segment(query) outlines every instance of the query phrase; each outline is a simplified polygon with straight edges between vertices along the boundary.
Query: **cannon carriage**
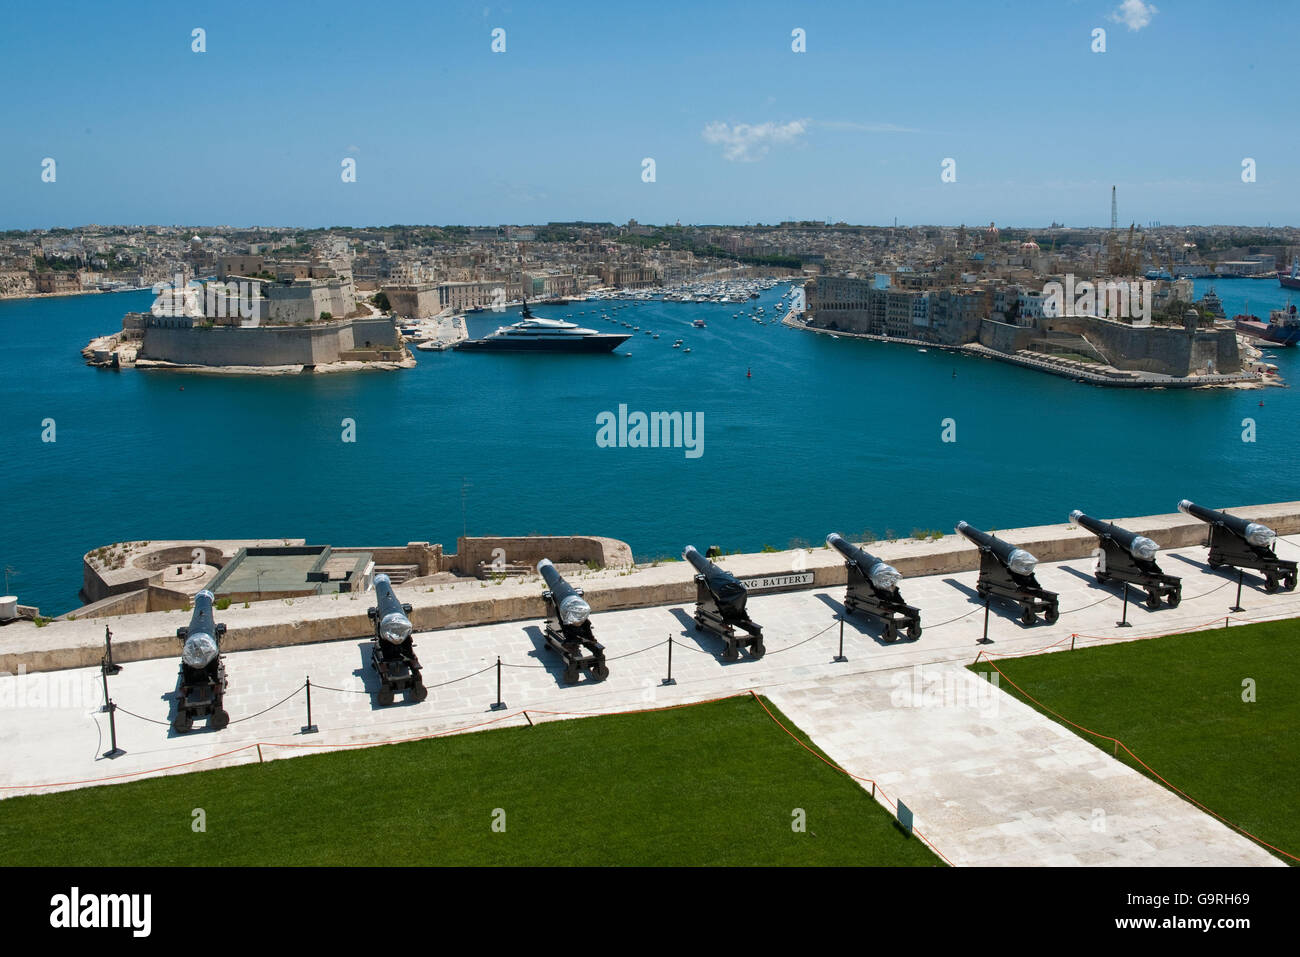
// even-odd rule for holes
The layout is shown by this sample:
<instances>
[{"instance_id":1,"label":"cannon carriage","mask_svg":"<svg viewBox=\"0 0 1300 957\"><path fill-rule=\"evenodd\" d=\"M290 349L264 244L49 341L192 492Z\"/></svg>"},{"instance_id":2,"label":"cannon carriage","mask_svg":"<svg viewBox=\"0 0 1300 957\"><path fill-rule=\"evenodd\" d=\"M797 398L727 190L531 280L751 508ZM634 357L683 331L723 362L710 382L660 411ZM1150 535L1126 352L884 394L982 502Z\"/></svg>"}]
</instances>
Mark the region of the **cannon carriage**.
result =
<instances>
[{"instance_id":1,"label":"cannon carriage","mask_svg":"<svg viewBox=\"0 0 1300 957\"><path fill-rule=\"evenodd\" d=\"M1070 522L1098 536L1100 546L1095 574L1096 581L1103 584L1113 581L1135 585L1147 591L1147 608L1158 609L1163 599L1171 609L1179 606L1181 599L1181 578L1164 574L1155 559L1159 547L1152 540L1115 525L1095 519L1078 510L1070 512Z\"/></svg>"},{"instance_id":2,"label":"cannon carriage","mask_svg":"<svg viewBox=\"0 0 1300 957\"><path fill-rule=\"evenodd\" d=\"M977 591L981 598L997 597L1017 604L1021 612L1021 622L1026 625L1034 625L1040 612L1048 624L1054 623L1059 617L1058 595L1041 587L1033 573L1038 560L1027 551L961 521L956 526L956 531L979 547L981 560Z\"/></svg>"},{"instance_id":3,"label":"cannon carriage","mask_svg":"<svg viewBox=\"0 0 1300 957\"><path fill-rule=\"evenodd\" d=\"M582 672L586 671L594 681L605 680L609 673L605 658L605 647L596 640L590 620L590 607L583 597L583 590L572 586L563 578L550 560L543 558L536 567L548 586L543 595L547 610L547 619L544 631L547 648L559 655L564 664L564 681L569 684L577 683Z\"/></svg>"},{"instance_id":4,"label":"cannon carriage","mask_svg":"<svg viewBox=\"0 0 1300 957\"><path fill-rule=\"evenodd\" d=\"M880 622L882 627L881 638L887 642L894 642L904 630L907 638L913 640L918 639L922 632L919 608L909 605L902 599L897 583L903 578L894 568L847 541L836 533L831 533L826 540L845 560L847 576L847 589L843 604L847 615L860 611Z\"/></svg>"},{"instance_id":5,"label":"cannon carriage","mask_svg":"<svg viewBox=\"0 0 1300 957\"><path fill-rule=\"evenodd\" d=\"M399 602L387 575L379 574L373 579L377 605L368 609L368 616L374 628L371 652L371 662L380 680L380 687L377 697L379 705L384 706L392 704L397 694L403 693L408 701L417 703L426 700L428 693L421 676L421 665L415 653L412 635L413 626L409 618L413 606Z\"/></svg>"},{"instance_id":6,"label":"cannon carriage","mask_svg":"<svg viewBox=\"0 0 1300 957\"><path fill-rule=\"evenodd\" d=\"M215 622L213 611L214 597L212 592L205 589L196 594L189 625L177 629L177 638L183 643L179 678L180 684L176 699L176 712L171 726L177 734L189 733L196 718L207 717L209 730L223 730L229 723L229 715L222 705L228 684L220 643L226 632L226 626Z\"/></svg>"},{"instance_id":7,"label":"cannon carriage","mask_svg":"<svg viewBox=\"0 0 1300 957\"><path fill-rule=\"evenodd\" d=\"M695 580L697 593L694 621L696 631L705 631L724 641L725 647L722 656L725 660L737 660L740 648L747 648L753 658L760 658L766 653L761 626L751 620L746 610L747 592L744 585L729 572L719 567L701 554L693 546L687 545L682 555L696 570Z\"/></svg>"},{"instance_id":8,"label":"cannon carriage","mask_svg":"<svg viewBox=\"0 0 1300 957\"><path fill-rule=\"evenodd\" d=\"M1294 590L1297 582L1297 562L1278 558L1275 549L1276 533L1268 526L1182 500L1178 505L1179 510L1209 525L1209 535L1206 544L1209 549L1208 563L1213 570L1224 566L1261 571L1265 578L1264 590L1269 593Z\"/></svg>"}]
</instances>

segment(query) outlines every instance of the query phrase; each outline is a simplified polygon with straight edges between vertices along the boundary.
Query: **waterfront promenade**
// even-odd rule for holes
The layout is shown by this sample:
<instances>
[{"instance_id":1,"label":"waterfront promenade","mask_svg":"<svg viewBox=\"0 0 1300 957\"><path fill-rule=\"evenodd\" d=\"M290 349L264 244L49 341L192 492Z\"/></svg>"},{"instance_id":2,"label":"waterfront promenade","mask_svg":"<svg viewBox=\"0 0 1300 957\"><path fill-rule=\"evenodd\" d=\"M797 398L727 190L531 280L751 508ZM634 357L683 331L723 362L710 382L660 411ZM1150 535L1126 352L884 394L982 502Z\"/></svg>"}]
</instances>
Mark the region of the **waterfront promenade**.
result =
<instances>
[{"instance_id":1,"label":"waterfront promenade","mask_svg":"<svg viewBox=\"0 0 1300 957\"><path fill-rule=\"evenodd\" d=\"M854 619L844 625L844 662L837 662L841 586L750 597L750 612L764 625L768 653L760 660L721 661L720 642L692 630L689 602L595 614L593 624L610 657L610 678L568 687L540 636L540 619L420 633L415 637L430 697L419 705L376 706L366 638L228 654L230 728L177 737L167 725L177 669L176 658L131 662L109 684L123 756L108 761L109 717L99 711L101 677L94 668L0 678L0 695L16 706L0 709L0 744L8 755L0 776L4 796L245 763L426 736L649 708L757 691L769 697L845 770L876 783L875 798L890 809L901 798L916 813L916 827L955 864L1273 865L1277 858L1093 746L967 673L978 651L994 656L1068 650L1168 633L1300 616L1300 592L1264 594L1249 575L1240 613L1230 613L1237 578L1205 567L1203 547L1183 547L1161 552L1165 570L1184 576L1184 599L1177 609L1128 605L1129 630L1116 629L1121 595L1092 581L1090 558L1039 565L1042 585L1061 593L1059 622L1024 628L1011 607L992 606L989 645L980 646L984 607L975 596L975 570L907 578L904 595L924 610L925 633L915 642L882 643L872 628ZM955 690L955 697L919 706L899 689L912 687L919 669ZM303 681L311 675L313 721L320 733L307 735ZM1109 826L1100 834L1088 827L1094 808L1105 807ZM1281 539L1280 556L1300 558L1300 547ZM673 686L663 686L671 637ZM497 711L496 657L500 656L502 708Z\"/></svg>"}]
</instances>

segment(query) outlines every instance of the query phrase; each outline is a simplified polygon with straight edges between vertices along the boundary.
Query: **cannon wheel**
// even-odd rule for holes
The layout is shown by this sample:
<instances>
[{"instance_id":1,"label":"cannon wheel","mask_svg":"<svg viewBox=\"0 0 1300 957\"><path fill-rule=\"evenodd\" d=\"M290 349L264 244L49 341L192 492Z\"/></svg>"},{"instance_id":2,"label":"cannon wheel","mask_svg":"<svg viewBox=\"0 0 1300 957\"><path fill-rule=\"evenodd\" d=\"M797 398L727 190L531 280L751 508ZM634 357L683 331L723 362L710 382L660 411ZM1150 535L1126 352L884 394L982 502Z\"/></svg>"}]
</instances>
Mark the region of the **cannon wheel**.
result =
<instances>
[{"instance_id":1,"label":"cannon wheel","mask_svg":"<svg viewBox=\"0 0 1300 957\"><path fill-rule=\"evenodd\" d=\"M895 641L898 636L897 627L894 621L889 620L884 622L881 633L881 638L884 642L891 643Z\"/></svg>"},{"instance_id":2,"label":"cannon wheel","mask_svg":"<svg viewBox=\"0 0 1300 957\"><path fill-rule=\"evenodd\" d=\"M739 655L739 651L733 642L727 642L722 654L723 660L733 661L738 659Z\"/></svg>"},{"instance_id":3,"label":"cannon wheel","mask_svg":"<svg viewBox=\"0 0 1300 957\"><path fill-rule=\"evenodd\" d=\"M1271 575L1267 575L1265 582L1264 589L1266 592L1271 594L1277 592L1279 588L1278 580Z\"/></svg>"},{"instance_id":4,"label":"cannon wheel","mask_svg":"<svg viewBox=\"0 0 1300 957\"><path fill-rule=\"evenodd\" d=\"M592 677L596 680L605 680L609 674L609 669L605 663L602 661L593 665L590 670Z\"/></svg>"},{"instance_id":5,"label":"cannon wheel","mask_svg":"<svg viewBox=\"0 0 1300 957\"><path fill-rule=\"evenodd\" d=\"M391 705L394 701L394 693L390 686L383 686L378 693L377 698L379 706L386 706Z\"/></svg>"},{"instance_id":6,"label":"cannon wheel","mask_svg":"<svg viewBox=\"0 0 1300 957\"><path fill-rule=\"evenodd\" d=\"M423 685L422 681L417 681L413 683L410 692L410 699L412 702L419 703L427 699L428 695L428 689Z\"/></svg>"},{"instance_id":7,"label":"cannon wheel","mask_svg":"<svg viewBox=\"0 0 1300 957\"><path fill-rule=\"evenodd\" d=\"M986 599L989 597L990 591L988 587L981 584L977 584L977 594L980 599Z\"/></svg>"},{"instance_id":8,"label":"cannon wheel","mask_svg":"<svg viewBox=\"0 0 1300 957\"><path fill-rule=\"evenodd\" d=\"M1099 584L1104 584L1110 581L1110 575L1102 572L1097 572L1094 577Z\"/></svg>"},{"instance_id":9,"label":"cannon wheel","mask_svg":"<svg viewBox=\"0 0 1300 957\"><path fill-rule=\"evenodd\" d=\"M766 650L763 642L761 639L754 642L750 647L751 656L756 659L762 658L764 655Z\"/></svg>"},{"instance_id":10,"label":"cannon wheel","mask_svg":"<svg viewBox=\"0 0 1300 957\"><path fill-rule=\"evenodd\" d=\"M1047 624L1054 624L1059 618L1059 609L1056 604L1052 604L1044 611L1044 619Z\"/></svg>"},{"instance_id":11,"label":"cannon wheel","mask_svg":"<svg viewBox=\"0 0 1300 957\"><path fill-rule=\"evenodd\" d=\"M192 730L193 724L193 718L186 710L180 709L172 723L172 727L175 732L179 734L185 734Z\"/></svg>"},{"instance_id":12,"label":"cannon wheel","mask_svg":"<svg viewBox=\"0 0 1300 957\"><path fill-rule=\"evenodd\" d=\"M911 622L907 629L907 636L909 640L918 640L922 633L922 628L919 622Z\"/></svg>"},{"instance_id":13,"label":"cannon wheel","mask_svg":"<svg viewBox=\"0 0 1300 957\"><path fill-rule=\"evenodd\" d=\"M1145 603L1149 609L1153 610L1159 608L1161 603L1161 595L1160 590L1153 589L1148 592Z\"/></svg>"},{"instance_id":14,"label":"cannon wheel","mask_svg":"<svg viewBox=\"0 0 1300 957\"><path fill-rule=\"evenodd\" d=\"M1177 608L1181 601L1181 587L1176 587L1169 590L1166 595L1166 598L1169 608Z\"/></svg>"},{"instance_id":15,"label":"cannon wheel","mask_svg":"<svg viewBox=\"0 0 1300 957\"><path fill-rule=\"evenodd\" d=\"M1212 558L1207 558L1207 563L1210 568L1216 570L1223 567L1223 563L1216 560Z\"/></svg>"},{"instance_id":16,"label":"cannon wheel","mask_svg":"<svg viewBox=\"0 0 1300 957\"><path fill-rule=\"evenodd\" d=\"M211 730L218 731L222 730L228 726L230 719L228 712L221 708L215 708L211 714L209 719L208 726Z\"/></svg>"},{"instance_id":17,"label":"cannon wheel","mask_svg":"<svg viewBox=\"0 0 1300 957\"><path fill-rule=\"evenodd\" d=\"M570 685L578 683L580 672L578 668L570 665L566 667L563 673L563 679L565 683Z\"/></svg>"},{"instance_id":18,"label":"cannon wheel","mask_svg":"<svg viewBox=\"0 0 1300 957\"><path fill-rule=\"evenodd\" d=\"M1021 622L1027 626L1033 625L1036 621L1036 615L1034 609L1030 606L1022 606Z\"/></svg>"},{"instance_id":19,"label":"cannon wheel","mask_svg":"<svg viewBox=\"0 0 1300 957\"><path fill-rule=\"evenodd\" d=\"M1282 589L1285 591L1292 591L1296 588L1297 578L1297 572L1289 572L1282 578Z\"/></svg>"}]
</instances>

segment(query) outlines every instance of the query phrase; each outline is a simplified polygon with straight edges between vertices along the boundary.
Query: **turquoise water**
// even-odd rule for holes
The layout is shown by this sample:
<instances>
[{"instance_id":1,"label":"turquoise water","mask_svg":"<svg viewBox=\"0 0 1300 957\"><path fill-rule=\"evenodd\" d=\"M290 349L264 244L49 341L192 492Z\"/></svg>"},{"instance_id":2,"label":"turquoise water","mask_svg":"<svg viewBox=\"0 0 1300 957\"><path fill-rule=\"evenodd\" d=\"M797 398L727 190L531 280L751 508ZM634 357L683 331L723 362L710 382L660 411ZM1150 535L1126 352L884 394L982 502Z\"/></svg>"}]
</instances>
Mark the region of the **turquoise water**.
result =
<instances>
[{"instance_id":1,"label":"turquoise water","mask_svg":"<svg viewBox=\"0 0 1300 957\"><path fill-rule=\"evenodd\" d=\"M828 531L908 535L915 527L950 530L959 518L990 529L1063 521L1076 506L1106 517L1171 511L1182 496L1216 506L1295 499L1300 451L1294 432L1300 401L1295 390L1193 392L1108 390L985 360L806 333L731 317L738 305L639 303L615 314L662 336L658 341L639 333L612 356L528 356L416 352L419 366L411 371L282 378L104 371L83 366L78 350L93 336L117 329L124 311L148 307L147 292L0 303L0 440L0 564L15 568L9 590L50 614L76 606L84 551L121 539L303 537L314 543L373 545L432 540L453 548L463 520L470 534L587 533L626 539L640 558L679 554L685 542L747 550L822 540ZM689 459L682 448L598 448L596 417L622 403L632 411L704 412L703 455ZM536 312L610 330L598 317L608 304L536 308ZM1283 375L1300 376L1295 349L1279 352ZM489 312L471 323L476 336L504 321ZM1242 443L1242 418L1257 419L1258 442ZM942 419L956 421L956 443L941 443ZM356 421L356 443L341 442L343 418ZM40 441L45 418L55 419L57 442ZM772 314L781 286L759 299ZM692 353L670 348L680 335ZM1215 286L1226 302L1233 283Z\"/></svg>"},{"instance_id":2,"label":"turquoise water","mask_svg":"<svg viewBox=\"0 0 1300 957\"><path fill-rule=\"evenodd\" d=\"M1227 319L1239 314L1252 314L1264 321L1268 320L1270 310L1284 308L1293 302L1300 307L1300 292L1282 288L1276 278L1259 279L1194 280L1194 295L1199 299L1211 286L1221 300Z\"/></svg>"}]
</instances>

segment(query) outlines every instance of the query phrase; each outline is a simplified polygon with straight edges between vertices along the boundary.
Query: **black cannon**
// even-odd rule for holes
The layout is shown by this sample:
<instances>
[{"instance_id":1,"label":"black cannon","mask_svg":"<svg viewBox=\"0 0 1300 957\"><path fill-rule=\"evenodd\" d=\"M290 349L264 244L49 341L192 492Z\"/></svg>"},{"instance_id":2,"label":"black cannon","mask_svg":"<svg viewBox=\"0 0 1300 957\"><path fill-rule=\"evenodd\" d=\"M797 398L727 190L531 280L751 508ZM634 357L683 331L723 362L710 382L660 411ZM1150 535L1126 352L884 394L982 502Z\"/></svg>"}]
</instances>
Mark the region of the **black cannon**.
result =
<instances>
[{"instance_id":1,"label":"black cannon","mask_svg":"<svg viewBox=\"0 0 1300 957\"><path fill-rule=\"evenodd\" d=\"M595 680L602 680L608 677L604 646L595 639L590 619L591 608L583 597L582 589L573 587L563 578L550 560L543 558L536 567L548 586L543 595L547 610L547 619L544 632L548 648L560 655L565 665L564 680L570 684L576 683L584 670Z\"/></svg>"},{"instance_id":2,"label":"black cannon","mask_svg":"<svg viewBox=\"0 0 1300 957\"><path fill-rule=\"evenodd\" d=\"M902 576L891 566L844 539L838 533L830 533L825 541L844 557L848 577L844 607L847 614L860 610L882 622L882 639L887 642L895 641L904 626L908 639L916 640L922 633L919 608L904 603L897 585Z\"/></svg>"},{"instance_id":3,"label":"black cannon","mask_svg":"<svg viewBox=\"0 0 1300 957\"><path fill-rule=\"evenodd\" d=\"M1197 505L1187 500L1181 500L1178 505L1179 510L1208 524L1210 528L1207 544L1209 548L1208 564L1214 569L1225 566L1258 570L1265 574L1265 591L1271 593L1278 590L1291 591L1297 586L1297 565L1295 561L1280 559L1275 554L1276 533L1268 526Z\"/></svg>"},{"instance_id":4,"label":"black cannon","mask_svg":"<svg viewBox=\"0 0 1300 957\"><path fill-rule=\"evenodd\" d=\"M761 626L750 620L746 610L747 592L743 584L731 574L705 558L693 546L687 545L682 555L696 570L697 601L694 616L696 630L705 630L727 643L722 655L727 661L739 658L739 648L747 646L753 658L761 658L765 652ZM744 636L737 636L736 629L744 631Z\"/></svg>"},{"instance_id":5,"label":"black cannon","mask_svg":"<svg viewBox=\"0 0 1300 957\"><path fill-rule=\"evenodd\" d=\"M413 606L399 602L392 588L388 576L381 573L374 576L374 588L378 605L367 610L375 632L372 642L371 661L380 679L380 688L377 699L381 706L392 704L397 693L405 693L408 701L417 703L426 700L428 693L421 679L421 666L415 653L412 637L413 627L409 617Z\"/></svg>"},{"instance_id":6,"label":"black cannon","mask_svg":"<svg viewBox=\"0 0 1300 957\"><path fill-rule=\"evenodd\" d=\"M195 718L207 716L210 730L223 730L229 723L229 714L221 707L228 683L219 644L226 632L226 625L215 623L213 612L214 595L205 589L195 595L190 625L177 629L176 635L182 642L180 685L172 727L178 733L187 733L192 729Z\"/></svg>"},{"instance_id":7,"label":"black cannon","mask_svg":"<svg viewBox=\"0 0 1300 957\"><path fill-rule=\"evenodd\" d=\"M1034 574L1037 559L1027 551L960 521L955 530L980 548L981 562L977 588L979 596L986 599L991 595L1017 603L1021 610L1021 622L1026 625L1035 624L1037 614L1041 612L1049 625L1059 618L1058 594L1041 588Z\"/></svg>"},{"instance_id":8,"label":"black cannon","mask_svg":"<svg viewBox=\"0 0 1300 957\"><path fill-rule=\"evenodd\" d=\"M1150 539L1112 524L1092 518L1078 510L1070 512L1070 521L1077 526L1091 532L1099 538L1101 548L1095 572L1096 581L1103 584L1112 580L1139 586L1147 591L1146 605L1152 609L1158 608L1164 598L1170 608L1177 607L1181 600L1181 578L1163 574L1155 559L1159 547Z\"/></svg>"}]
</instances>

